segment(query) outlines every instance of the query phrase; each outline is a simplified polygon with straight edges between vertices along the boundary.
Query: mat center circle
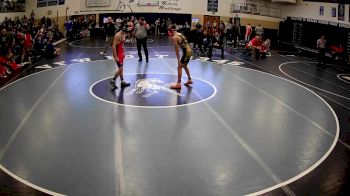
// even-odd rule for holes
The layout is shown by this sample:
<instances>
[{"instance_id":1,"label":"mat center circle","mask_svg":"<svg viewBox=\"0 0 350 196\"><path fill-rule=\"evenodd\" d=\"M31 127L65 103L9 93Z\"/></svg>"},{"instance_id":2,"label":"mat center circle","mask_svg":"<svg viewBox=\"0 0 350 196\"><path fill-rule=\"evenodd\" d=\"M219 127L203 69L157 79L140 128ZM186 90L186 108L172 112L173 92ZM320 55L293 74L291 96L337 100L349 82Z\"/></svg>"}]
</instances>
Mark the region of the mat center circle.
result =
<instances>
[{"instance_id":1,"label":"mat center circle","mask_svg":"<svg viewBox=\"0 0 350 196\"><path fill-rule=\"evenodd\" d=\"M216 93L216 88L208 82L197 78L192 78L193 84L190 86L186 86L182 84L182 88L177 90L169 88L171 84L177 81L177 75L169 74L130 74L124 76L124 80L131 83L130 87L121 88L119 79L117 79L116 84L119 88L113 88L110 83L112 78L105 78L93 84L90 89L90 93L95 97L103 101L110 103L121 105L139 107L172 107L189 105L205 101L213 97ZM187 78L182 78L183 82L187 82Z\"/></svg>"}]
</instances>

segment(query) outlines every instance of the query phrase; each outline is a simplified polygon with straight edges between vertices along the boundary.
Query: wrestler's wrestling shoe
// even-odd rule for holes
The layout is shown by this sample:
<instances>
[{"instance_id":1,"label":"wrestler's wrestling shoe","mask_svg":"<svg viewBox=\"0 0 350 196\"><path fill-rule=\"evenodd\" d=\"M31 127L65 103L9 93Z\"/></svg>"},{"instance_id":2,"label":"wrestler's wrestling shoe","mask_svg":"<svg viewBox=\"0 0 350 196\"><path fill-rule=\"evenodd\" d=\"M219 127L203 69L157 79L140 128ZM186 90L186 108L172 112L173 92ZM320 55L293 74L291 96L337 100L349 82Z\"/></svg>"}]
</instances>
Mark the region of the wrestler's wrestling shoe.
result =
<instances>
[{"instance_id":1,"label":"wrestler's wrestling shoe","mask_svg":"<svg viewBox=\"0 0 350 196\"><path fill-rule=\"evenodd\" d=\"M185 86L189 86L189 85L193 84L193 81L191 80L189 80L185 83L184 84Z\"/></svg>"},{"instance_id":2,"label":"wrestler's wrestling shoe","mask_svg":"<svg viewBox=\"0 0 350 196\"><path fill-rule=\"evenodd\" d=\"M130 83L128 83L124 81L122 81L121 84L121 88L127 87L130 86Z\"/></svg>"},{"instance_id":3,"label":"wrestler's wrestling shoe","mask_svg":"<svg viewBox=\"0 0 350 196\"><path fill-rule=\"evenodd\" d=\"M111 80L110 83L113 89L114 87L114 89L118 88L116 85L114 80Z\"/></svg>"},{"instance_id":4,"label":"wrestler's wrestling shoe","mask_svg":"<svg viewBox=\"0 0 350 196\"><path fill-rule=\"evenodd\" d=\"M180 83L176 83L176 84L171 85L170 88L173 89L181 89L181 84Z\"/></svg>"}]
</instances>

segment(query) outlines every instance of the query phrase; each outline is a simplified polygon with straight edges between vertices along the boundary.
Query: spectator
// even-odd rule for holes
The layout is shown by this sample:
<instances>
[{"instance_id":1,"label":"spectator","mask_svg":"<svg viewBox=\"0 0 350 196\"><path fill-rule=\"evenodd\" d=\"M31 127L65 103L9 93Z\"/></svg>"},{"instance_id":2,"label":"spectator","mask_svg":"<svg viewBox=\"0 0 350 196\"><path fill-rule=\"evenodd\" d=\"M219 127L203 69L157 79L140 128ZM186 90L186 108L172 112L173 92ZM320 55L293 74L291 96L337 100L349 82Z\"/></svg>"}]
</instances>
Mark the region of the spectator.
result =
<instances>
[{"instance_id":1,"label":"spectator","mask_svg":"<svg viewBox=\"0 0 350 196\"><path fill-rule=\"evenodd\" d=\"M325 58L325 54L327 41L326 42L325 37L323 34L317 41L318 57L318 65L321 66L326 66Z\"/></svg>"},{"instance_id":2,"label":"spectator","mask_svg":"<svg viewBox=\"0 0 350 196\"><path fill-rule=\"evenodd\" d=\"M235 22L237 21L235 21L232 28L233 28L232 33L233 31L232 35L233 33L233 38L232 38L234 42L233 45L234 43L234 48L237 48L237 43L240 33L240 28L238 24Z\"/></svg>"},{"instance_id":3,"label":"spectator","mask_svg":"<svg viewBox=\"0 0 350 196\"><path fill-rule=\"evenodd\" d=\"M255 27L255 34L261 36L264 34L264 30L262 26L261 26L259 23L257 27Z\"/></svg>"},{"instance_id":4,"label":"spectator","mask_svg":"<svg viewBox=\"0 0 350 196\"><path fill-rule=\"evenodd\" d=\"M232 31L233 27L232 20L231 18L230 20L227 24L226 27L227 35L226 33L227 37L227 40L232 41L233 37L233 32Z\"/></svg>"},{"instance_id":5,"label":"spectator","mask_svg":"<svg viewBox=\"0 0 350 196\"><path fill-rule=\"evenodd\" d=\"M166 25L166 29L169 29L172 24L172 22L170 18L167 18Z\"/></svg>"},{"instance_id":6,"label":"spectator","mask_svg":"<svg viewBox=\"0 0 350 196\"><path fill-rule=\"evenodd\" d=\"M161 23L161 34L166 35L168 29L166 23L166 19L165 21L164 17Z\"/></svg>"},{"instance_id":7,"label":"spectator","mask_svg":"<svg viewBox=\"0 0 350 196\"><path fill-rule=\"evenodd\" d=\"M27 18L25 15L23 18L15 17L14 21L10 17L6 17L0 26L1 30L0 35L0 77L5 78L9 75L16 72L18 70L17 63L26 63L25 61L31 62L32 59L36 59L32 55L39 57L42 55L46 48L47 40L52 40L52 42L62 37L61 33L58 30L57 26L51 24L49 28L44 24L34 24L34 17Z\"/></svg>"},{"instance_id":8,"label":"spectator","mask_svg":"<svg viewBox=\"0 0 350 196\"><path fill-rule=\"evenodd\" d=\"M203 33L203 35L201 39L202 43L201 44L202 48L201 46L201 52L204 53L208 50L207 49L211 48L212 46L212 38L209 34L207 30L204 30Z\"/></svg>"},{"instance_id":9,"label":"spectator","mask_svg":"<svg viewBox=\"0 0 350 196\"><path fill-rule=\"evenodd\" d=\"M65 27L67 40L68 42L72 40L73 36L73 22L70 17L68 20L66 20L64 25Z\"/></svg>"},{"instance_id":10,"label":"spectator","mask_svg":"<svg viewBox=\"0 0 350 196\"><path fill-rule=\"evenodd\" d=\"M192 35L190 41L194 43L193 48L194 50L198 48L199 50L201 47L201 40L202 32L202 28L201 24L197 23L199 24L196 24L194 31L193 29L191 35Z\"/></svg>"},{"instance_id":11,"label":"spectator","mask_svg":"<svg viewBox=\"0 0 350 196\"><path fill-rule=\"evenodd\" d=\"M46 47L46 58L50 59L55 57L60 54L61 51L60 48L54 46L53 43L53 39L50 39Z\"/></svg>"},{"instance_id":12,"label":"spectator","mask_svg":"<svg viewBox=\"0 0 350 196\"><path fill-rule=\"evenodd\" d=\"M22 63L25 61L23 60L28 60L29 63L31 63L30 54L31 51L33 46L33 39L30 33L29 29L26 29L24 36L23 48L23 52L21 62Z\"/></svg>"},{"instance_id":13,"label":"spectator","mask_svg":"<svg viewBox=\"0 0 350 196\"><path fill-rule=\"evenodd\" d=\"M214 33L215 35L215 33L218 29L218 24L216 20L214 20L212 26L212 33ZM211 33L211 35L212 35L212 34Z\"/></svg>"},{"instance_id":14,"label":"spectator","mask_svg":"<svg viewBox=\"0 0 350 196\"><path fill-rule=\"evenodd\" d=\"M159 36L160 34L161 22L159 17L155 22L155 34Z\"/></svg>"},{"instance_id":15,"label":"spectator","mask_svg":"<svg viewBox=\"0 0 350 196\"><path fill-rule=\"evenodd\" d=\"M114 37L115 33L115 25L114 25L112 17L108 17L107 22L104 26L105 37L106 43L104 49L100 54L105 55L106 55L106 52L109 47L111 47Z\"/></svg>"},{"instance_id":16,"label":"spectator","mask_svg":"<svg viewBox=\"0 0 350 196\"><path fill-rule=\"evenodd\" d=\"M255 57L255 59L259 59L260 55L261 45L262 47L262 42L260 36L256 35L247 45L246 48L248 51L250 55L251 53L252 57Z\"/></svg>"},{"instance_id":17,"label":"spectator","mask_svg":"<svg viewBox=\"0 0 350 196\"><path fill-rule=\"evenodd\" d=\"M220 49L221 51L221 58L224 59L224 48L223 39L223 35L221 34L217 31L214 33L214 37L212 39L212 47L209 48L209 57L211 60L212 56L212 52L213 48Z\"/></svg>"},{"instance_id":18,"label":"spectator","mask_svg":"<svg viewBox=\"0 0 350 196\"><path fill-rule=\"evenodd\" d=\"M224 21L220 21L218 25L218 29L220 34L223 35L224 35L225 25L223 22Z\"/></svg>"},{"instance_id":19,"label":"spectator","mask_svg":"<svg viewBox=\"0 0 350 196\"><path fill-rule=\"evenodd\" d=\"M250 24L246 25L246 27L245 40L247 43L250 39L252 32L252 28Z\"/></svg>"}]
</instances>

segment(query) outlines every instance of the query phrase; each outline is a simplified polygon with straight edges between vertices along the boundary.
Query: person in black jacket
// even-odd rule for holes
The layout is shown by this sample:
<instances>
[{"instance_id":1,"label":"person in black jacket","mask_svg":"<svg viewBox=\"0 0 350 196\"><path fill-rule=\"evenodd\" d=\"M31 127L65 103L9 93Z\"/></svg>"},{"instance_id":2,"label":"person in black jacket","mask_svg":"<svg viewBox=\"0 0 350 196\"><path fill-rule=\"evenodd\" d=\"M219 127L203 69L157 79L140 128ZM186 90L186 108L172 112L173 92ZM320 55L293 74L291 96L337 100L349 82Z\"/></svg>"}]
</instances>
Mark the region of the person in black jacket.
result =
<instances>
[{"instance_id":1,"label":"person in black jacket","mask_svg":"<svg viewBox=\"0 0 350 196\"><path fill-rule=\"evenodd\" d=\"M212 56L212 52L213 48L220 49L221 51L221 58L224 59L224 50L223 39L223 35L221 34L217 31L216 31L212 39L212 47L209 48L209 57L211 60Z\"/></svg>"},{"instance_id":2,"label":"person in black jacket","mask_svg":"<svg viewBox=\"0 0 350 196\"><path fill-rule=\"evenodd\" d=\"M212 46L212 37L209 35L207 30L205 30L204 29L203 34L201 38L201 52L204 53L208 50L207 49L211 48Z\"/></svg>"},{"instance_id":3,"label":"person in black jacket","mask_svg":"<svg viewBox=\"0 0 350 196\"><path fill-rule=\"evenodd\" d=\"M233 37L232 37L234 44L234 48L237 48L237 43L240 33L240 28L239 26L235 21L232 27L232 33Z\"/></svg>"},{"instance_id":4,"label":"person in black jacket","mask_svg":"<svg viewBox=\"0 0 350 196\"><path fill-rule=\"evenodd\" d=\"M113 21L112 17L108 17L108 21L107 22L104 26L104 28L106 43L104 50L101 52L99 53L102 55L106 55L106 52L109 47L111 47L114 37L115 33L115 25Z\"/></svg>"},{"instance_id":5,"label":"person in black jacket","mask_svg":"<svg viewBox=\"0 0 350 196\"><path fill-rule=\"evenodd\" d=\"M202 34L201 30L202 26L200 24L196 24L195 29L194 29L192 34L193 36L193 41L192 39L194 46L193 44L193 49L198 49L196 48L200 49L201 47L201 38Z\"/></svg>"}]
</instances>

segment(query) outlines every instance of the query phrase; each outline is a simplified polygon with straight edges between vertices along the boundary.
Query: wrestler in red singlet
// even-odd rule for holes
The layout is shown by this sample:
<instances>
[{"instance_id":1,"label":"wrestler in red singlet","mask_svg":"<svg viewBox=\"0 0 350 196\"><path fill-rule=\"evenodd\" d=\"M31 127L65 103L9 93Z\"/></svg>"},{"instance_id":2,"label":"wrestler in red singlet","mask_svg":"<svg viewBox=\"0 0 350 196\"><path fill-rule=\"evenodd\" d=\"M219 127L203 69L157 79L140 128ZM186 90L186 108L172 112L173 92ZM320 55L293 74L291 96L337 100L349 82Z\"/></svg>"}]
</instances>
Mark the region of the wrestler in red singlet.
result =
<instances>
[{"instance_id":1,"label":"wrestler in red singlet","mask_svg":"<svg viewBox=\"0 0 350 196\"><path fill-rule=\"evenodd\" d=\"M124 87L130 86L130 83L128 83L124 81L123 72L123 65L125 56L124 51L124 44L126 35L130 34L132 32L132 28L130 27L124 27L122 30L115 34L112 46L113 50L113 55L118 67L118 69L114 75L113 79L110 82L113 88L117 88L115 81L119 76L121 80L121 85L122 89Z\"/></svg>"}]
</instances>

